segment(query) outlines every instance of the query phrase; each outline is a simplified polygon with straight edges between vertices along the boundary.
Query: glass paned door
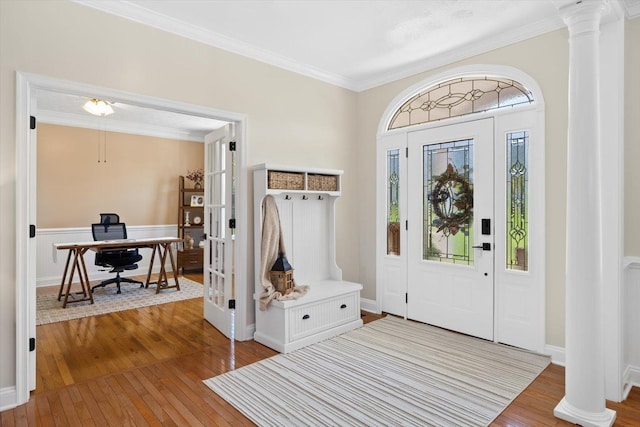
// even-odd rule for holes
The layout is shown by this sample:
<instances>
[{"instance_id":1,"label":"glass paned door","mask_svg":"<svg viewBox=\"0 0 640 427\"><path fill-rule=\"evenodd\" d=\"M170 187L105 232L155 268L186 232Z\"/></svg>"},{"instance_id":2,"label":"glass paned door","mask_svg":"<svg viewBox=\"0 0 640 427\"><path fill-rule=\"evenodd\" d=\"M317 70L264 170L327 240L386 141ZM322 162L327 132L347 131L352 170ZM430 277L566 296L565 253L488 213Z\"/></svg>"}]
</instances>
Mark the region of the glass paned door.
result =
<instances>
[{"instance_id":1,"label":"glass paned door","mask_svg":"<svg viewBox=\"0 0 640 427\"><path fill-rule=\"evenodd\" d=\"M493 235L492 230L494 198L493 173L493 118L408 133L408 255L407 259L408 293L407 313L409 318L486 339L493 339L494 266L493 261Z\"/></svg>"},{"instance_id":2,"label":"glass paned door","mask_svg":"<svg viewBox=\"0 0 640 427\"><path fill-rule=\"evenodd\" d=\"M204 311L205 319L215 326L221 332L231 339L234 335L234 325L232 321L232 311L228 306L229 300L233 298L233 237L229 222L229 215L232 211L233 199L233 152L229 149L230 133L231 125L227 125L205 136L205 226L206 240L204 257Z\"/></svg>"}]
</instances>

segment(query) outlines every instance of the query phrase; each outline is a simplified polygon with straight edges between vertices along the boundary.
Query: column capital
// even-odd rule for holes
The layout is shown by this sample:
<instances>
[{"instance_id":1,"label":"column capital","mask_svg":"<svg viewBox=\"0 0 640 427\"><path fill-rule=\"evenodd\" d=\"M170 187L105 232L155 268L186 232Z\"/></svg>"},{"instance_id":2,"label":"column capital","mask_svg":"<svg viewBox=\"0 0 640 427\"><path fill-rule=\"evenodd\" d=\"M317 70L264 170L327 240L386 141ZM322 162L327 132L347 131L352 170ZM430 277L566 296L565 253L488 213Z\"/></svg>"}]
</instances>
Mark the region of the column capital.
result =
<instances>
[{"instance_id":1,"label":"column capital","mask_svg":"<svg viewBox=\"0 0 640 427\"><path fill-rule=\"evenodd\" d=\"M559 11L560 15L567 26L571 37L586 33L598 32L602 16L610 7L609 0L579 0L568 2L564 0L556 0L555 4Z\"/></svg>"}]
</instances>

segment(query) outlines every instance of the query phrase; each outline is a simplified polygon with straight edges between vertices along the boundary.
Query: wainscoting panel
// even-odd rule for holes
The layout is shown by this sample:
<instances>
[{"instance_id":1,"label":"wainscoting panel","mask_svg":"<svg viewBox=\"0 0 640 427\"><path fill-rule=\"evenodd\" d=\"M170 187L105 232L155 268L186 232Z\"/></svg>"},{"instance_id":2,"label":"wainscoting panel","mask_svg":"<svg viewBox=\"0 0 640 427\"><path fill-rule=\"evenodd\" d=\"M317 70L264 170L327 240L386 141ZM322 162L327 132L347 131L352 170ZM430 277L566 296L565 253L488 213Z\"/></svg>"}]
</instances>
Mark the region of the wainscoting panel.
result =
<instances>
[{"instance_id":1,"label":"wainscoting panel","mask_svg":"<svg viewBox=\"0 0 640 427\"><path fill-rule=\"evenodd\" d=\"M59 285L61 280L68 252L55 250L53 243L87 242L93 240L92 233L90 227L74 228L38 229L36 233L36 287L55 285ZM177 236L177 225L143 226L127 226L128 237L133 239L142 238ZM88 251L85 255L85 261L90 280L101 280L114 276L100 267L94 265L94 251ZM148 271L151 255L151 248L141 248L140 252L144 258L138 264L138 269L122 273L122 276L130 276L144 274ZM154 272L158 272L160 267L157 262L154 266ZM167 262L166 268L170 271L172 266Z\"/></svg>"},{"instance_id":2,"label":"wainscoting panel","mask_svg":"<svg viewBox=\"0 0 640 427\"><path fill-rule=\"evenodd\" d=\"M624 388L624 392L623 397L626 398L632 386L640 387L640 335L638 332L640 328L640 257L625 257L624 268L623 311L624 310L623 324L624 332L624 345L625 367L623 380Z\"/></svg>"}]
</instances>

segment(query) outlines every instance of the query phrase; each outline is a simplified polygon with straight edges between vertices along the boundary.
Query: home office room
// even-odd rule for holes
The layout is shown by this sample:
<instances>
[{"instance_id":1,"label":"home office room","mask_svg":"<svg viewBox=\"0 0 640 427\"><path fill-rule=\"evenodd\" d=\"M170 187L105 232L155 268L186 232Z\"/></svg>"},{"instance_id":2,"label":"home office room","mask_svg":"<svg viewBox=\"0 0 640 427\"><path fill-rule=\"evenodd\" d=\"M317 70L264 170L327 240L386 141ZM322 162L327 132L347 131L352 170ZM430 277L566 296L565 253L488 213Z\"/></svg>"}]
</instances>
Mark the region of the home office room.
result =
<instances>
[{"instance_id":1,"label":"home office room","mask_svg":"<svg viewBox=\"0 0 640 427\"><path fill-rule=\"evenodd\" d=\"M97 2L86 0L0 0L0 401L1 425L400 425L636 425L640 415L640 315L640 229L638 225L640 157L636 99L640 98L640 0L308 1ZM48 294L60 311L93 310L82 317L37 322L37 297ZM96 254L121 251L122 263L96 265ZM150 306L129 305L140 292L164 299ZM114 113L93 115L83 106L107 104ZM98 313L105 294L118 310ZM202 188L187 176L202 169Z\"/></svg>"},{"instance_id":2,"label":"home office room","mask_svg":"<svg viewBox=\"0 0 640 427\"><path fill-rule=\"evenodd\" d=\"M92 224L105 221L99 214L114 213L118 216L108 219L113 223L123 223L126 235L112 236L111 240L118 238L136 239L157 237L180 236L175 224L184 224L178 217L185 214L179 188L194 188L195 182L184 178L188 172L202 170L204 158L203 140L207 129L222 126L224 122L173 114L174 127L180 124L183 128L171 127L170 113L119 104L109 104L107 114L94 116L82 107L98 103L92 98L41 92L38 96L37 158L38 170L37 197L38 215L36 280L39 294L52 293L55 283L67 285L70 281L77 284L79 276L77 267L72 278L66 249L51 254L51 246L95 240L91 230ZM152 260L152 248L139 247L141 258L115 273L109 264L96 265L94 249L83 253L84 266L88 271L88 279L92 282L134 275L145 276ZM54 301L39 301L45 297L39 296L37 323L41 325L45 318L67 317L80 316L81 309L58 311ZM69 294L63 289L65 306L75 304L76 288ZM197 249L203 236L202 225L191 230L197 240L193 243ZM160 266L157 262L152 268L154 276L160 273ZM202 207L194 207L195 212L202 218ZM186 246L182 243L176 248L189 250L190 241ZM190 119L192 123L190 132L184 124ZM202 267L202 253L196 267ZM196 132L195 121L203 130ZM172 269L170 260L166 260L167 268ZM117 282L113 292L121 290ZM60 123L74 123L75 127ZM180 140L175 137L191 138Z\"/></svg>"}]
</instances>

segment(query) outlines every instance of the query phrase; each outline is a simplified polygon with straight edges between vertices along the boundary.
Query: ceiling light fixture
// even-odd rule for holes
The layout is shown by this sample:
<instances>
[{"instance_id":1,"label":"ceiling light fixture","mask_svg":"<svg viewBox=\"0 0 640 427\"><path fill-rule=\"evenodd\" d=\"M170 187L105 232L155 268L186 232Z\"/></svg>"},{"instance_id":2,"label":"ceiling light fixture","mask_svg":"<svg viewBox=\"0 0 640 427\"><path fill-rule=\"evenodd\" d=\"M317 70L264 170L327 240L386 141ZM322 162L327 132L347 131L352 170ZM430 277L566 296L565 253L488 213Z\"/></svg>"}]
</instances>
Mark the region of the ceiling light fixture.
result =
<instances>
[{"instance_id":1,"label":"ceiling light fixture","mask_svg":"<svg viewBox=\"0 0 640 427\"><path fill-rule=\"evenodd\" d=\"M91 114L98 116L106 116L115 112L108 101L92 98L84 104L83 109Z\"/></svg>"}]
</instances>

